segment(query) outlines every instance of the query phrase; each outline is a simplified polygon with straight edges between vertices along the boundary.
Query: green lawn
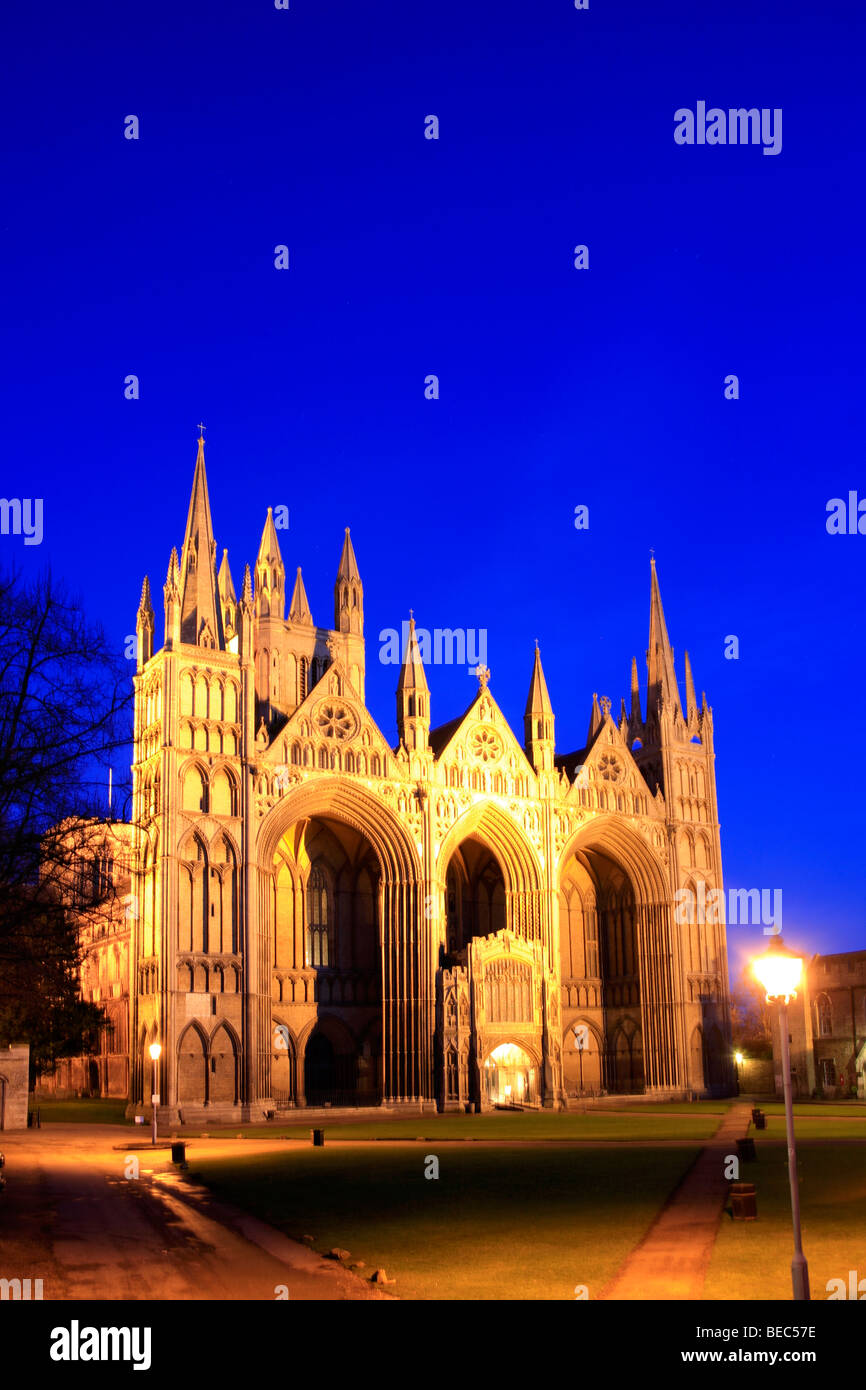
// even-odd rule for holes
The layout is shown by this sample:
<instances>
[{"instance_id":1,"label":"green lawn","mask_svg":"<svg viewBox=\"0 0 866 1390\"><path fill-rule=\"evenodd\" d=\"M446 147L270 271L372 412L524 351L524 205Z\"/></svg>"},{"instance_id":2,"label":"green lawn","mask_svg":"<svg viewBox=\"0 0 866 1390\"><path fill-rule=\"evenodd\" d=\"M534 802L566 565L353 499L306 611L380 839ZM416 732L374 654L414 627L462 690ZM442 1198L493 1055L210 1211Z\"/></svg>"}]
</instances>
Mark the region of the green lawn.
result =
<instances>
[{"instance_id":1,"label":"green lawn","mask_svg":"<svg viewBox=\"0 0 866 1390\"><path fill-rule=\"evenodd\" d=\"M866 1141L866 1117L848 1119L838 1116L832 1110L827 1114L802 1115L795 1112L795 1137L797 1144L802 1139L846 1139ZM759 1142L785 1140L786 1128L784 1111L774 1114L767 1114L767 1128L760 1132L752 1124L748 1132Z\"/></svg>"},{"instance_id":2,"label":"green lawn","mask_svg":"<svg viewBox=\"0 0 866 1390\"><path fill-rule=\"evenodd\" d=\"M40 1111L40 1123L77 1123L124 1124L133 1122L125 1120L124 1113L128 1102L123 1099L113 1099L91 1098L60 1100L35 1098L31 1096L29 1102L30 1112Z\"/></svg>"},{"instance_id":3,"label":"green lawn","mask_svg":"<svg viewBox=\"0 0 866 1390\"><path fill-rule=\"evenodd\" d=\"M793 1247L786 1144L762 1144L757 1162L741 1165L741 1179L756 1183L758 1221L734 1222L724 1214L703 1292L706 1299L763 1300L792 1300L790 1265ZM798 1163L804 1252L809 1263L812 1298L816 1301L827 1299L826 1283L832 1278L848 1279L848 1270L858 1270L860 1278L866 1277L866 1145L814 1145L798 1137Z\"/></svg>"},{"instance_id":4,"label":"green lawn","mask_svg":"<svg viewBox=\"0 0 866 1390\"><path fill-rule=\"evenodd\" d=\"M242 1134L250 1138L286 1137L309 1141L311 1127L324 1128L326 1138L357 1140L421 1139L435 1143L435 1139L548 1141L603 1140L640 1141L674 1139L701 1140L709 1137L719 1125L721 1116L716 1113L658 1115L635 1111L606 1113L502 1112L480 1115L433 1115L401 1120L376 1119L332 1123L322 1120L225 1127L225 1135ZM218 1136L221 1130L215 1125L206 1132Z\"/></svg>"},{"instance_id":5,"label":"green lawn","mask_svg":"<svg viewBox=\"0 0 866 1390\"><path fill-rule=\"evenodd\" d=\"M795 1102L793 1106L794 1115L806 1117L847 1116L854 1118L866 1119L866 1104L858 1102ZM759 1107L766 1115L785 1114L784 1102L759 1102Z\"/></svg>"},{"instance_id":6,"label":"green lawn","mask_svg":"<svg viewBox=\"0 0 866 1390\"><path fill-rule=\"evenodd\" d=\"M262 1154L244 1145L230 1158L209 1158L190 1150L190 1177L208 1185L217 1195L253 1213L296 1238L312 1234L319 1252L338 1246L365 1262L367 1275L380 1266L397 1282L391 1291L406 1299L574 1300L575 1285L585 1284L594 1299L647 1229L660 1208L696 1156L697 1148L625 1150L505 1149L469 1146L439 1151L440 1175L436 1180L424 1177L425 1158L435 1147L388 1148L378 1145L319 1150L287 1146L284 1154Z\"/></svg>"}]
</instances>

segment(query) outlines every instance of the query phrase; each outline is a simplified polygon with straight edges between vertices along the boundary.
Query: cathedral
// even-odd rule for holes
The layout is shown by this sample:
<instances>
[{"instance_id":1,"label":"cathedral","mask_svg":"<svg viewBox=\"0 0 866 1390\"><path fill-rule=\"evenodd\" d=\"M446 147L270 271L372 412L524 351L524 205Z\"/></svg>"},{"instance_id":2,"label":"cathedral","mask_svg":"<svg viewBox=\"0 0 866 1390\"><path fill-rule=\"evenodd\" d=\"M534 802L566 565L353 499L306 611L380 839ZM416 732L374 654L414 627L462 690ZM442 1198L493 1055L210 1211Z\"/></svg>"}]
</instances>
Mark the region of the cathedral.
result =
<instances>
[{"instance_id":1,"label":"cathedral","mask_svg":"<svg viewBox=\"0 0 866 1390\"><path fill-rule=\"evenodd\" d=\"M585 748L557 753L554 712L536 646L520 742L496 703L486 667L478 666L476 695L463 715L433 727L431 693L412 621L396 687L398 746L390 747L365 705L364 586L348 528L335 580L333 627L316 624L298 568L291 593L270 508L253 572L246 566L237 596L226 550L217 566L203 442L199 440L182 553L172 550L164 590L164 639L157 650L151 590L145 578L137 616L129 964L129 1109L150 1103L150 1044L159 1042L159 1114L169 1122L261 1118L296 1107L381 1106L463 1111L510 1107L564 1109L590 1095L625 1093L662 1097L724 1094L732 1089L725 925L679 909L678 889L722 888L711 709L697 702L688 656L682 702L653 560L645 706L633 658L630 703L615 719L609 699L593 697Z\"/></svg>"}]
</instances>

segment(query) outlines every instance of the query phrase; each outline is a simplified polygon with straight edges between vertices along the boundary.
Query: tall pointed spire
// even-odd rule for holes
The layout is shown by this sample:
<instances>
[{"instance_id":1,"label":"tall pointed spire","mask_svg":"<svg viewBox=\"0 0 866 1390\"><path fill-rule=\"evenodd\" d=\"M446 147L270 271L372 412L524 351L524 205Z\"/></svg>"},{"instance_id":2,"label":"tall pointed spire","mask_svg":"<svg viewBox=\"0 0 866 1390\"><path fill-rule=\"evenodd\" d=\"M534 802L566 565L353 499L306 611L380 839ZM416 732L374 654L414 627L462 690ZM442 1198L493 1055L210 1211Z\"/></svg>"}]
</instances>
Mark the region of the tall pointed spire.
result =
<instances>
[{"instance_id":1,"label":"tall pointed spire","mask_svg":"<svg viewBox=\"0 0 866 1390\"><path fill-rule=\"evenodd\" d=\"M633 656L631 671L631 713L630 718L636 733L643 723L642 716L637 659Z\"/></svg>"},{"instance_id":2,"label":"tall pointed spire","mask_svg":"<svg viewBox=\"0 0 866 1390\"><path fill-rule=\"evenodd\" d=\"M533 670L524 716L524 746L531 761L537 772L553 769L554 739L554 714L545 679L538 645L536 641Z\"/></svg>"},{"instance_id":3,"label":"tall pointed spire","mask_svg":"<svg viewBox=\"0 0 866 1390\"><path fill-rule=\"evenodd\" d=\"M181 591L182 595L180 637L181 642L219 648L224 647L220 606L218 602L215 564L216 546L213 533L204 459L204 439L200 436L180 567Z\"/></svg>"},{"instance_id":4,"label":"tall pointed spire","mask_svg":"<svg viewBox=\"0 0 866 1390\"><path fill-rule=\"evenodd\" d=\"M335 629L342 633L363 634L363 587L349 530L347 526L335 585Z\"/></svg>"},{"instance_id":5,"label":"tall pointed spire","mask_svg":"<svg viewBox=\"0 0 866 1390\"><path fill-rule=\"evenodd\" d=\"M410 611L409 631L396 692L398 738L408 749L426 748L430 724L430 694L415 628L414 617Z\"/></svg>"},{"instance_id":6,"label":"tall pointed spire","mask_svg":"<svg viewBox=\"0 0 866 1390\"><path fill-rule=\"evenodd\" d=\"M602 713L598 701L597 693L594 693L586 744L587 748L591 744L603 722Z\"/></svg>"},{"instance_id":7,"label":"tall pointed spire","mask_svg":"<svg viewBox=\"0 0 866 1390\"><path fill-rule=\"evenodd\" d=\"M165 623L164 630L164 640L166 647L174 647L180 640L180 565L176 548L173 547L170 556L166 580L163 587Z\"/></svg>"},{"instance_id":8,"label":"tall pointed spire","mask_svg":"<svg viewBox=\"0 0 866 1390\"><path fill-rule=\"evenodd\" d=\"M686 705L687 705L686 713L689 720L697 716L697 703L694 682L688 650L685 654Z\"/></svg>"},{"instance_id":9,"label":"tall pointed spire","mask_svg":"<svg viewBox=\"0 0 866 1390\"><path fill-rule=\"evenodd\" d=\"M674 705L681 706L674 665L674 658L667 631L654 558L651 557L651 597L649 643L647 655L648 674L647 719L652 714L658 714L662 703L672 711Z\"/></svg>"},{"instance_id":10,"label":"tall pointed spire","mask_svg":"<svg viewBox=\"0 0 866 1390\"><path fill-rule=\"evenodd\" d=\"M285 571L273 518L272 507L268 509L256 564L256 611L259 619L270 617L282 622L284 617L285 599Z\"/></svg>"},{"instance_id":11,"label":"tall pointed spire","mask_svg":"<svg viewBox=\"0 0 866 1390\"><path fill-rule=\"evenodd\" d=\"M525 712L525 718L531 715L553 717L553 711L541 662L539 646L536 642L533 670Z\"/></svg>"},{"instance_id":12,"label":"tall pointed spire","mask_svg":"<svg viewBox=\"0 0 866 1390\"><path fill-rule=\"evenodd\" d=\"M228 552L225 548L218 573L218 591L223 604L227 602L235 603L237 601L228 559Z\"/></svg>"},{"instance_id":13,"label":"tall pointed spire","mask_svg":"<svg viewBox=\"0 0 866 1390\"><path fill-rule=\"evenodd\" d=\"M303 580L301 566L297 570L295 583L289 611L289 620L296 623L313 625L313 620Z\"/></svg>"},{"instance_id":14,"label":"tall pointed spire","mask_svg":"<svg viewBox=\"0 0 866 1390\"><path fill-rule=\"evenodd\" d=\"M225 548L218 573L218 588L223 626L223 631L227 649L233 650L230 644L237 635L238 630L237 601L228 560L228 553Z\"/></svg>"},{"instance_id":15,"label":"tall pointed spire","mask_svg":"<svg viewBox=\"0 0 866 1390\"><path fill-rule=\"evenodd\" d=\"M140 672L143 667L152 657L155 619L150 590L149 578L146 574L143 582L136 623L137 643L137 668Z\"/></svg>"}]
</instances>

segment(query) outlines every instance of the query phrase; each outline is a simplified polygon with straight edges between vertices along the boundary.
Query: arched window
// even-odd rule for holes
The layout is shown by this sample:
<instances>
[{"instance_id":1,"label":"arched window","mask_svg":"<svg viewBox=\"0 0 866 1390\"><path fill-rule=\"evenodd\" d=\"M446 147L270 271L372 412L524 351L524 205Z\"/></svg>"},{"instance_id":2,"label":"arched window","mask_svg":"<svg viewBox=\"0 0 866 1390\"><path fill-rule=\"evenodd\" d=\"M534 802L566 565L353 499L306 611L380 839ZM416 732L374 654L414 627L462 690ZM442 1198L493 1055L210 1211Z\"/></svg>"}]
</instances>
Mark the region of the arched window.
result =
<instances>
[{"instance_id":1,"label":"arched window","mask_svg":"<svg viewBox=\"0 0 866 1390\"><path fill-rule=\"evenodd\" d=\"M306 891L306 929L305 962L306 966L327 966L329 962L329 903L327 883L324 872L319 865L313 865L308 879Z\"/></svg>"},{"instance_id":2,"label":"arched window","mask_svg":"<svg viewBox=\"0 0 866 1390\"><path fill-rule=\"evenodd\" d=\"M820 1037L832 1036L833 1029L832 1020L832 1011L829 999L826 995L821 995L817 1002L818 1024L818 1032Z\"/></svg>"}]
</instances>

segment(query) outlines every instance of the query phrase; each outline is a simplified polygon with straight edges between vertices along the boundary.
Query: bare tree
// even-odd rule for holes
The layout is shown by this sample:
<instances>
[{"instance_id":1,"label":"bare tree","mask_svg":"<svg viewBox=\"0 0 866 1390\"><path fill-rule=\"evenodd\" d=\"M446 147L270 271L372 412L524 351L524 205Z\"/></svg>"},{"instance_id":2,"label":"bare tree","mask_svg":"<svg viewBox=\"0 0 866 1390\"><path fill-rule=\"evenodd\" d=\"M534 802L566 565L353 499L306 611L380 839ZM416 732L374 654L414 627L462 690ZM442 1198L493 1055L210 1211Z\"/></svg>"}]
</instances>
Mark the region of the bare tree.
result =
<instances>
[{"instance_id":1,"label":"bare tree","mask_svg":"<svg viewBox=\"0 0 866 1390\"><path fill-rule=\"evenodd\" d=\"M99 849L104 841L109 766L119 773L116 802L121 815L129 812L132 694L130 664L112 647L100 625L89 621L80 603L46 573L27 585L15 574L0 574L0 1042L29 1038L40 1065L50 1065L52 1058L83 1051L102 1012L78 1000L79 928L88 915L102 913L112 893L110 877L99 871Z\"/></svg>"}]
</instances>

